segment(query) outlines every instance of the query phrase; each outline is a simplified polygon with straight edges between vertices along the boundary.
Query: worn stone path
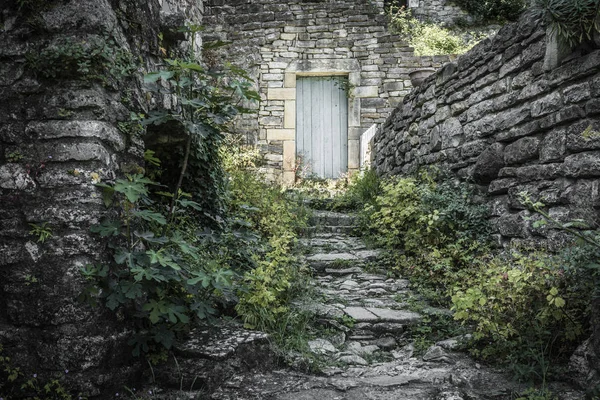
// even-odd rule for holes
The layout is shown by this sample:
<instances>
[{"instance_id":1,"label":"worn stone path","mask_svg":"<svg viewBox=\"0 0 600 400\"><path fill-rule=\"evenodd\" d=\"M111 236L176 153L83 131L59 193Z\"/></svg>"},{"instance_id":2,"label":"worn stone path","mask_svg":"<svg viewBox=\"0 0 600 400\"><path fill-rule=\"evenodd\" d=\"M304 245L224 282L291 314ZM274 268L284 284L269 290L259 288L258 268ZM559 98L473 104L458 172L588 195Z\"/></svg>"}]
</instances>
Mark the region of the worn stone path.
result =
<instances>
[{"instance_id":1,"label":"worn stone path","mask_svg":"<svg viewBox=\"0 0 600 400\"><path fill-rule=\"evenodd\" d=\"M406 334L409 327L420 322L423 315L413 311L403 300L412 296L407 279L389 279L383 271L377 270L379 251L367 249L361 239L354 236L354 218L346 214L318 211L314 215L309 237L299 240L306 251L305 262L313 269L315 294L308 300L295 303L295 307L315 313L318 322L328 334L309 342L310 349L328 365L321 374L307 374L288 368L281 369L268 349L268 338L264 334L230 330L228 341L222 342L222 332L215 333L211 339L205 331L177 352L183 358L158 372L161 377L182 388L194 389L198 381L210 391L209 397L199 397L199 392L181 390L164 398L180 398L304 400L365 399L463 400L510 399L526 387L510 380L506 374L478 364L466 355L455 350L462 338L449 338L434 345L422 355L417 355ZM557 382L553 388L561 400L582 399L583 394ZM449 311L431 308L422 312L432 313Z\"/></svg>"}]
</instances>

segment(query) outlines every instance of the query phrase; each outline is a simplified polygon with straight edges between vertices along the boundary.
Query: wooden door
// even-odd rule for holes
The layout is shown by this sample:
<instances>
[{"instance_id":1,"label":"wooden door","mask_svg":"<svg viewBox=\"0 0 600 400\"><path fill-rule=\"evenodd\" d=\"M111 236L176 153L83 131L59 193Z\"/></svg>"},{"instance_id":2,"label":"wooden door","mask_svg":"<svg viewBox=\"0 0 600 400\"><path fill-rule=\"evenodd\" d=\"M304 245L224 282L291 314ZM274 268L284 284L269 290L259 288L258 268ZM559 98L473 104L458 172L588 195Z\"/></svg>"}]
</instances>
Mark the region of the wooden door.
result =
<instances>
[{"instance_id":1,"label":"wooden door","mask_svg":"<svg viewBox=\"0 0 600 400\"><path fill-rule=\"evenodd\" d=\"M347 77L298 77L296 83L297 108L296 113L296 154L306 168L312 174L322 178L339 178L341 174L346 173L348 164L348 120Z\"/></svg>"}]
</instances>

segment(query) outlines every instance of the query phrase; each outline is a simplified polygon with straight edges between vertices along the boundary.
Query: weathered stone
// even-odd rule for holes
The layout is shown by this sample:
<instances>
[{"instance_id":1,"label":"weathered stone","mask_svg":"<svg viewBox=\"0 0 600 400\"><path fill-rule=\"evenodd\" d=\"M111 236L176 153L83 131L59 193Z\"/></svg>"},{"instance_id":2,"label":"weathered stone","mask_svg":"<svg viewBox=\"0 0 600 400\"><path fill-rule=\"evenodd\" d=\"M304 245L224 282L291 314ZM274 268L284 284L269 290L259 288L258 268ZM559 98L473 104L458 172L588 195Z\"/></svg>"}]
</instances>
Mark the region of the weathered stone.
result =
<instances>
[{"instance_id":1,"label":"weathered stone","mask_svg":"<svg viewBox=\"0 0 600 400\"><path fill-rule=\"evenodd\" d=\"M33 189L37 186L34 180L29 176L28 172L24 166L20 164L14 164L8 163L0 166L0 188L6 189L25 190L29 190Z\"/></svg>"},{"instance_id":2,"label":"weathered stone","mask_svg":"<svg viewBox=\"0 0 600 400\"><path fill-rule=\"evenodd\" d=\"M539 138L527 137L518 140L515 142L508 145L504 148L504 161L506 165L519 164L532 159L536 159L538 156L540 144Z\"/></svg>"},{"instance_id":3,"label":"weathered stone","mask_svg":"<svg viewBox=\"0 0 600 400\"><path fill-rule=\"evenodd\" d=\"M323 354L334 353L338 350L334 347L332 343L324 339L319 338L308 342L308 344L310 351L316 354Z\"/></svg>"},{"instance_id":4,"label":"weathered stone","mask_svg":"<svg viewBox=\"0 0 600 400\"><path fill-rule=\"evenodd\" d=\"M389 322L392 322L404 324L412 324L420 321L422 317L418 313L407 311L396 310L381 308L367 308L368 311L374 314L378 317L378 320Z\"/></svg>"},{"instance_id":5,"label":"weathered stone","mask_svg":"<svg viewBox=\"0 0 600 400\"><path fill-rule=\"evenodd\" d=\"M488 183L497 178L500 171L505 165L503 151L505 147L498 143L494 143L478 156L475 165L473 173L473 179L478 183Z\"/></svg>"},{"instance_id":6,"label":"weathered stone","mask_svg":"<svg viewBox=\"0 0 600 400\"><path fill-rule=\"evenodd\" d=\"M430 362L435 361L452 362L451 357L446 353L442 347L435 345L430 347L427 351L423 356L423 360Z\"/></svg>"},{"instance_id":7,"label":"weathered stone","mask_svg":"<svg viewBox=\"0 0 600 400\"><path fill-rule=\"evenodd\" d=\"M600 176L600 152L587 152L570 155L566 157L564 161L563 172L567 177L583 178L586 177L595 177Z\"/></svg>"},{"instance_id":8,"label":"weathered stone","mask_svg":"<svg viewBox=\"0 0 600 400\"><path fill-rule=\"evenodd\" d=\"M374 322L379 320L379 317L377 315L362 307L346 307L343 311L349 316L358 322Z\"/></svg>"},{"instance_id":9,"label":"weathered stone","mask_svg":"<svg viewBox=\"0 0 600 400\"><path fill-rule=\"evenodd\" d=\"M367 366L368 362L361 357L357 355L345 355L338 358L337 361L340 362L351 365L356 365Z\"/></svg>"},{"instance_id":10,"label":"weathered stone","mask_svg":"<svg viewBox=\"0 0 600 400\"><path fill-rule=\"evenodd\" d=\"M563 159L566 152L567 145L566 144L566 134L564 130L556 130L547 134L544 138L540 146L539 156L540 162L546 163L547 162L553 162L560 161Z\"/></svg>"}]
</instances>

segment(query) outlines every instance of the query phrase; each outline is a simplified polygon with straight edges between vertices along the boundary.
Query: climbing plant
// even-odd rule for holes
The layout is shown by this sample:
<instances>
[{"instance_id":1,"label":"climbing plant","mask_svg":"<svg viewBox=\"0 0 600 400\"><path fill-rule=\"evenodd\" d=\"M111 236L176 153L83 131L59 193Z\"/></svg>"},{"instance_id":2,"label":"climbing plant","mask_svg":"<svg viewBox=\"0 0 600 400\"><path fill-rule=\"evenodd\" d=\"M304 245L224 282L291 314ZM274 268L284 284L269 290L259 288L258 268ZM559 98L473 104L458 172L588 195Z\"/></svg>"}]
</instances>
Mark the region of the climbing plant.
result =
<instances>
[{"instance_id":1,"label":"climbing plant","mask_svg":"<svg viewBox=\"0 0 600 400\"><path fill-rule=\"evenodd\" d=\"M183 185L186 190L196 195L205 212L216 211L223 211L224 185L218 149L224 133L231 131L229 123L237 116L248 111L243 105L248 102L261 100L258 93L252 89L252 81L245 71L229 63L216 68L209 68L196 62L194 52L196 35L202 28L198 26L192 26L181 30L191 35L190 57L186 59L166 59L164 70L148 73L145 78L146 89L159 100L167 96L175 102L172 108L151 111L147 118L143 120L143 125L169 125L170 129L180 132L184 138L183 146L177 150L177 159L169 161L176 167L171 169L171 173L166 175L165 183L169 185L172 193L176 194ZM171 202L171 210L174 210L175 195ZM208 42L205 46L215 47Z\"/></svg>"},{"instance_id":2,"label":"climbing plant","mask_svg":"<svg viewBox=\"0 0 600 400\"><path fill-rule=\"evenodd\" d=\"M233 295L232 282L239 274L227 260L217 256L211 249L210 235L204 234L199 216L214 212L199 200L208 194L210 200L223 202L225 185L221 166L218 146L232 119L244 111L240 104L258 99L245 72L230 64L218 69L209 69L199 63L192 51L186 59L165 59L164 69L147 74L144 79L148 93L160 100L169 98L172 105L167 109L157 109L142 117L142 126L168 126L169 130L177 130L184 139L184 145L170 172L160 171L164 166L154 152L146 151L147 164L154 177L173 177L172 182L155 182L143 175L144 168L128 168L132 171L126 177L113 182L96 184L103 190L105 205L115 210L113 216L92 227L92 232L108 239L114 254L111 262L87 266L81 271L90 282L84 297L91 301L99 300L110 309L123 311L135 322L136 334L132 341L136 355L155 349L170 348L176 338L177 333L187 331L194 321L205 319L215 313L215 307L230 300ZM194 37L201 27L193 26L181 30L192 36L191 49L195 48ZM219 219L221 228L226 224ZM202 184L193 186L198 180Z\"/></svg>"}]
</instances>

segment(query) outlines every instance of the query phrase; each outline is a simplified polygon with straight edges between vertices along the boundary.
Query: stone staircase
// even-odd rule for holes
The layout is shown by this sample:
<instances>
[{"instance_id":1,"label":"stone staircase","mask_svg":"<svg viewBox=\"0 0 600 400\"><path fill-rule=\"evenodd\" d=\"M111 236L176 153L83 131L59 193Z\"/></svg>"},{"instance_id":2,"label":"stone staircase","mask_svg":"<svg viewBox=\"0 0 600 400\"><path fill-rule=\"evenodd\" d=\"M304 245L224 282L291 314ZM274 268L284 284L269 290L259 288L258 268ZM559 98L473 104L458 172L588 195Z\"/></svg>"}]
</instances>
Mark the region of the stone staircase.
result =
<instances>
[{"instance_id":1,"label":"stone staircase","mask_svg":"<svg viewBox=\"0 0 600 400\"><path fill-rule=\"evenodd\" d=\"M313 311L323 324L341 332L334 340L337 347L323 338L309 343L314 352L324 355L330 355L333 360L348 364L369 365L363 356L370 356L377 352L396 350L398 342L403 340L405 328L421 321L421 315L405 309L405 305L397 301L397 297L408 292L408 280L387 278L377 267L377 262L380 255L380 251L367 249L362 240L352 235L356 229L354 216L326 211L315 211L311 221L313 228L309 230L313 236L300 240L300 245L309 250L305 260L315 274L316 291L321 299L318 303L304 304L299 306Z\"/></svg>"},{"instance_id":2,"label":"stone staircase","mask_svg":"<svg viewBox=\"0 0 600 400\"><path fill-rule=\"evenodd\" d=\"M166 390L151 397L161 399L284 400L390 399L425 400L497 400L512 399L527 386L513 382L505 373L478 364L465 354L454 351L461 338L451 338L437 343L421 355L416 354L407 331L424 317L411 309L404 300L413 296L407 280L388 277L380 267L380 251L368 249L356 233L355 218L349 215L325 211L315 211L310 226L299 241L304 251L304 263L313 270L314 293L310 293L309 299L295 302L292 306L314 313L318 324L323 327L323 335L309 342L310 351L326 365L321 374L310 374L277 364L277 357L265 343L269 339L263 334L234 328L231 335L224 335L229 328L222 328L207 339L198 333L174 352L181 357L156 373L173 386L180 386L179 390ZM553 383L552 388L560 400L581 400L583 394L562 383ZM431 308L421 311L429 313L444 311Z\"/></svg>"}]
</instances>

